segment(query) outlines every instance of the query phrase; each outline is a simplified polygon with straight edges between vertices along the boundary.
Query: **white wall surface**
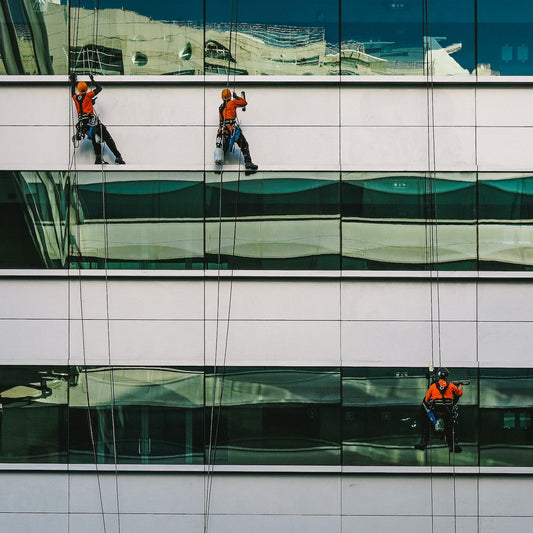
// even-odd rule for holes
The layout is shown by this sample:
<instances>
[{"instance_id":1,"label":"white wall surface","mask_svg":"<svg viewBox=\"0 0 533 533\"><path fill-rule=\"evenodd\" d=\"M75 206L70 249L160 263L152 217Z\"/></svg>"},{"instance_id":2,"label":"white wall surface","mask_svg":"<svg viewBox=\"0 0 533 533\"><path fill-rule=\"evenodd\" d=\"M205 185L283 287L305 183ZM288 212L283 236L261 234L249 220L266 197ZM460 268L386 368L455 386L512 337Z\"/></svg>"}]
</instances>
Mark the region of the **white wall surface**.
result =
<instances>
[{"instance_id":1,"label":"white wall surface","mask_svg":"<svg viewBox=\"0 0 533 533\"><path fill-rule=\"evenodd\" d=\"M92 277L38 277L6 277L0 278L0 364L67 364L194 365L210 364L225 357L228 365L426 366L430 364L452 366L527 367L531 366L530 349L533 340L533 316L528 304L533 298L533 280L418 279L342 278L242 278L237 275L230 279L176 277L152 278L109 275L108 279Z\"/></svg>"},{"instance_id":2,"label":"white wall surface","mask_svg":"<svg viewBox=\"0 0 533 533\"><path fill-rule=\"evenodd\" d=\"M205 499L210 496L208 531L212 533L240 533L281 531L295 533L318 533L386 531L392 529L401 533L413 531L430 532L492 533L499 532L530 533L533 516L528 502L533 482L531 476L512 477L441 474L432 476L400 474L391 475L343 474L275 474L215 473L210 479L212 483L210 493L207 488L205 475L201 473L109 472L84 472L57 473L44 471L29 473L2 473L4 483L0 484L0 531L29 531L36 529L43 533L71 530L80 533L118 532L139 533L148 531L200 533L204 531Z\"/></svg>"},{"instance_id":3,"label":"white wall surface","mask_svg":"<svg viewBox=\"0 0 533 533\"><path fill-rule=\"evenodd\" d=\"M285 81L281 79L237 80L238 89L246 89L249 104L246 112L239 111L240 120L254 159L263 170L378 171L476 171L476 166L483 171L529 171L531 167L530 147L533 141L528 85L512 86L485 80L477 87L473 80L437 81L430 90L423 78L408 84L385 78L370 85L364 80L343 79L340 85L333 78L319 83ZM177 170L214 170L213 157L221 89L226 83L221 77L219 85L211 80L204 88L199 77L195 83L152 79L141 84L124 76L119 82L111 78L101 80L104 90L98 97L95 108L113 136L130 169ZM69 168L73 115L73 106L67 82L39 83L38 77L26 77L34 83L0 83L0 134L3 140L0 150L0 169L21 170L64 170ZM79 168L94 168L91 141L85 140L77 151L76 164ZM236 168L236 160L229 157L226 169ZM39 114L27 103L39 101ZM114 159L107 153L108 162Z\"/></svg>"}]
</instances>

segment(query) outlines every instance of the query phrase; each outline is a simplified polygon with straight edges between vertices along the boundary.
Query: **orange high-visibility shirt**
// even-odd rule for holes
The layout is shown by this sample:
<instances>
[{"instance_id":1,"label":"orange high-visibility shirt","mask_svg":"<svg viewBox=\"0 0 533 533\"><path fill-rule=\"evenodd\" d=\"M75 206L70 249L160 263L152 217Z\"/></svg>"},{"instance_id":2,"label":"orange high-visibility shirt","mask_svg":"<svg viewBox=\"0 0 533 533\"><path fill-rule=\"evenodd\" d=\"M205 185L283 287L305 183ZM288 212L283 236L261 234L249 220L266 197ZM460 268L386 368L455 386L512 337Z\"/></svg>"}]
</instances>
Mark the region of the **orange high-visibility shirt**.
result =
<instances>
[{"instance_id":1,"label":"orange high-visibility shirt","mask_svg":"<svg viewBox=\"0 0 533 533\"><path fill-rule=\"evenodd\" d=\"M224 120L235 120L237 115L237 108L243 107L247 105L247 101L241 97L234 97L232 100L228 101L226 105L222 108L219 114L220 122Z\"/></svg>"},{"instance_id":2,"label":"orange high-visibility shirt","mask_svg":"<svg viewBox=\"0 0 533 533\"><path fill-rule=\"evenodd\" d=\"M75 103L78 116L80 116L83 114L89 114L94 115L93 100L95 94L94 90L84 93L74 94L73 99Z\"/></svg>"},{"instance_id":3,"label":"orange high-visibility shirt","mask_svg":"<svg viewBox=\"0 0 533 533\"><path fill-rule=\"evenodd\" d=\"M443 395L439 390L436 383L433 383L429 388L425 397L425 402L427 403L432 400L445 398L446 399L455 399L456 397L460 397L464 392L454 384L450 382ZM448 383L446 380L439 380L439 384L442 388Z\"/></svg>"}]
</instances>

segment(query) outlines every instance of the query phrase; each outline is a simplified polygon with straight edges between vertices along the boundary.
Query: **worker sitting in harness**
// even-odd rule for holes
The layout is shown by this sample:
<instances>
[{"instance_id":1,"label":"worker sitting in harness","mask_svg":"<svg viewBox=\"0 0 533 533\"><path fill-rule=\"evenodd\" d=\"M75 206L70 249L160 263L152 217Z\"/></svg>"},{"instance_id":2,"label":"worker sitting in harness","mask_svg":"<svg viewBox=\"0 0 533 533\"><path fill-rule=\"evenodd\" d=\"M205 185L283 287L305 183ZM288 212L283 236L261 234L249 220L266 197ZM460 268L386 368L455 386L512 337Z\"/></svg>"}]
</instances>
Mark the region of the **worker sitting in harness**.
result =
<instances>
[{"instance_id":1,"label":"worker sitting in harness","mask_svg":"<svg viewBox=\"0 0 533 533\"><path fill-rule=\"evenodd\" d=\"M232 150L235 143L239 146L244 158L245 166L245 174L248 175L255 173L259 167L252 162L249 149L249 145L240 127L236 122L237 118L237 108L243 108L248 104L244 97L239 97L235 92L231 93L230 89L224 89L221 94L223 102L219 107L219 128L217 134L217 147L223 147L223 154Z\"/></svg>"},{"instance_id":2,"label":"worker sitting in harness","mask_svg":"<svg viewBox=\"0 0 533 533\"><path fill-rule=\"evenodd\" d=\"M94 90L88 91L88 84L82 81L77 83L77 75L73 72L70 76L71 84L71 91L78 116L78 121L76 125L76 132L73 138L74 142L82 140L86 136L92 141L93 149L96 157L95 164L107 164L103 159L103 142L105 142L115 157L116 164L126 164L123 159L105 125L101 123L94 110L94 102L96 95L102 91L102 87L98 83L94 81L94 77L90 73L89 77L91 81L95 86Z\"/></svg>"},{"instance_id":3,"label":"worker sitting in harness","mask_svg":"<svg viewBox=\"0 0 533 533\"><path fill-rule=\"evenodd\" d=\"M427 447L429 440L431 428L430 422L433 422L436 431L444 431L450 452L455 453L459 453L463 450L455 441L454 426L457 416L457 410L456 405L463 393L461 382L458 386L453 383L448 381L449 371L445 368L440 368L437 373L437 380L430 386L422 403L423 412L422 427L423 432L420 442L414 445L417 450L423 450Z\"/></svg>"}]
</instances>

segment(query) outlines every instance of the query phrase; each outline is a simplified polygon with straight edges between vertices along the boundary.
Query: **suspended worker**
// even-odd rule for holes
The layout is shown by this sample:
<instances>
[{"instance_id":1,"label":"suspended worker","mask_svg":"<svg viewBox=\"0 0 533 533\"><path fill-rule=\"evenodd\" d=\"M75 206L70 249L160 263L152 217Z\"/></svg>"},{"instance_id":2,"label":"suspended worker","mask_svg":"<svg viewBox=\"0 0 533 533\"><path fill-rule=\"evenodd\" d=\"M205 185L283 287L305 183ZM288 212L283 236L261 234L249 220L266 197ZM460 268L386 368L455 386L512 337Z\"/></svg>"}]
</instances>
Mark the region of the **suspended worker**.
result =
<instances>
[{"instance_id":1,"label":"suspended worker","mask_svg":"<svg viewBox=\"0 0 533 533\"><path fill-rule=\"evenodd\" d=\"M431 430L432 422L438 432L444 430L447 444L451 453L460 453L463 449L456 443L455 436L454 427L457 417L457 410L456 405L463 393L461 381L458 386L448 380L449 374L448 369L443 367L437 371L437 379L429 388L422 404L423 413L422 424L422 436L420 442L414 445L414 449L425 450L428 444ZM439 426L443 423L444 427Z\"/></svg>"},{"instance_id":2,"label":"suspended worker","mask_svg":"<svg viewBox=\"0 0 533 533\"><path fill-rule=\"evenodd\" d=\"M221 95L223 102L219 107L219 128L217 134L217 147L222 146L223 154L232 149L234 144L238 145L244 158L245 166L245 174L249 175L254 173L258 170L258 166L253 163L251 157L249 149L249 145L237 121L237 108L244 108L247 104L244 94L240 97L235 93L226 88L222 91ZM221 164L224 156L222 154L222 159Z\"/></svg>"},{"instance_id":3,"label":"suspended worker","mask_svg":"<svg viewBox=\"0 0 533 533\"><path fill-rule=\"evenodd\" d=\"M102 91L102 87L95 81L93 75L89 73L89 77L95 89L89 91L87 83L83 81L77 82L77 77L75 73L70 74L72 96L75 103L78 116L78 122L76 125L76 133L74 138L78 141L82 140L86 136L91 139L96 159L94 164L108 164L103 158L103 143L106 143L108 147L115 156L115 163L120 164L126 164L123 159L105 125L101 123L98 116L94 110L94 101L97 95Z\"/></svg>"}]
</instances>

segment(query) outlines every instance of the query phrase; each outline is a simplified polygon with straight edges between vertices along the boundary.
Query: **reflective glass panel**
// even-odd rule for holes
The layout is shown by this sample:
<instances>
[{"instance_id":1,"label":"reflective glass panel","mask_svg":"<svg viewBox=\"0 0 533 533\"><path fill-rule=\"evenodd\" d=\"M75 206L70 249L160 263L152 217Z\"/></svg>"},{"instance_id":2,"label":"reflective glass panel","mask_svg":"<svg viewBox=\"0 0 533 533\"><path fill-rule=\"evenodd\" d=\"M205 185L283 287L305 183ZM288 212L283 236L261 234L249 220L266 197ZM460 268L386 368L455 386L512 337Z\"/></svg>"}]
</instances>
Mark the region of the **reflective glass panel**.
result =
<instances>
[{"instance_id":1,"label":"reflective glass panel","mask_svg":"<svg viewBox=\"0 0 533 533\"><path fill-rule=\"evenodd\" d=\"M68 21L67 6L46 0L37 1L23 0L8 0L1 3L0 10L0 74L64 74L68 72L68 62L65 53L68 31Z\"/></svg>"},{"instance_id":2,"label":"reflective glass panel","mask_svg":"<svg viewBox=\"0 0 533 533\"><path fill-rule=\"evenodd\" d=\"M479 247L480 269L485 270L531 270L533 266L533 257L530 252L533 246L533 229L529 222L533 217L533 177L528 175L480 174L479 179Z\"/></svg>"},{"instance_id":3,"label":"reflective glass panel","mask_svg":"<svg viewBox=\"0 0 533 533\"><path fill-rule=\"evenodd\" d=\"M484 466L520 466L529 467L533 466L533 428L532 424L533 410L533 371L529 369L482 369L480 376L480 463Z\"/></svg>"},{"instance_id":4,"label":"reflective glass panel","mask_svg":"<svg viewBox=\"0 0 533 533\"><path fill-rule=\"evenodd\" d=\"M77 222L71 225L71 246L70 267L101 268L181 269L203 268L203 173L106 173L105 183L100 172L79 172L77 185L73 192L73 213L71 219Z\"/></svg>"},{"instance_id":5,"label":"reflective glass panel","mask_svg":"<svg viewBox=\"0 0 533 533\"><path fill-rule=\"evenodd\" d=\"M209 463L224 464L292 464L331 465L340 464L340 373L337 369L305 368L255 368L220 368L214 377L212 373L207 376L206 397L208 407L206 411L206 458Z\"/></svg>"},{"instance_id":6,"label":"reflective glass panel","mask_svg":"<svg viewBox=\"0 0 533 533\"><path fill-rule=\"evenodd\" d=\"M10 463L51 463L66 462L68 441L67 436L67 404L69 376L65 368L60 367L56 368L29 366L1 366L0 374L0 461Z\"/></svg>"},{"instance_id":7,"label":"reflective glass panel","mask_svg":"<svg viewBox=\"0 0 533 533\"><path fill-rule=\"evenodd\" d=\"M531 28L533 21L533 4L528 0L514 0L510 2L501 2L497 0L477 0L478 34L478 61L480 65L480 75L485 72L497 75L533 75L533 58L530 50L533 46L533 39Z\"/></svg>"},{"instance_id":8,"label":"reflective glass panel","mask_svg":"<svg viewBox=\"0 0 533 533\"><path fill-rule=\"evenodd\" d=\"M255 269L339 269L340 242L339 191L338 173L279 173L257 174L247 179L235 173L225 172L222 187L219 174L208 174L206 185L206 261L209 268L232 268Z\"/></svg>"},{"instance_id":9,"label":"reflective glass panel","mask_svg":"<svg viewBox=\"0 0 533 533\"><path fill-rule=\"evenodd\" d=\"M169 2L162 0L147 2L133 0L126 3L115 0L99 0L97 9L92 1L86 0L78 3L70 9L70 22L71 26L70 53L71 70L79 73L141 75L160 75L165 74L182 75L203 74L203 2Z\"/></svg>"},{"instance_id":10,"label":"reflective glass panel","mask_svg":"<svg viewBox=\"0 0 533 533\"><path fill-rule=\"evenodd\" d=\"M203 462L203 371L191 369L184 370L171 368L121 368L113 369L107 368L79 368L77 378L70 391L70 433L71 461L81 463L101 462L106 463L115 463L115 456L118 463L165 463L190 464Z\"/></svg>"},{"instance_id":11,"label":"reflective glass panel","mask_svg":"<svg viewBox=\"0 0 533 533\"><path fill-rule=\"evenodd\" d=\"M339 73L339 29L339 4L337 0L315 0L308 2L297 0L275 0L265 3L254 0L240 0L238 4L230 0L206 0L206 23L205 64L206 74L295 75L333 75Z\"/></svg>"},{"instance_id":12,"label":"reflective glass panel","mask_svg":"<svg viewBox=\"0 0 533 533\"><path fill-rule=\"evenodd\" d=\"M452 460L457 464L477 464L476 418L477 390L474 369L451 369L450 379L468 379L471 383L465 389L459 405L460 418L454 433L463 449L462 453L450 456L443 434L432 431L426 453L412 447L421 439L427 415L422 409L421 403L434 376L424 368L344 368L342 381L343 409L343 465L397 465L448 464Z\"/></svg>"},{"instance_id":13,"label":"reflective glass panel","mask_svg":"<svg viewBox=\"0 0 533 533\"><path fill-rule=\"evenodd\" d=\"M420 270L431 268L443 270L468 270L476 268L476 183L474 174L439 174L435 177L419 174L344 173L342 179L342 248L344 269L397 269Z\"/></svg>"}]
</instances>

